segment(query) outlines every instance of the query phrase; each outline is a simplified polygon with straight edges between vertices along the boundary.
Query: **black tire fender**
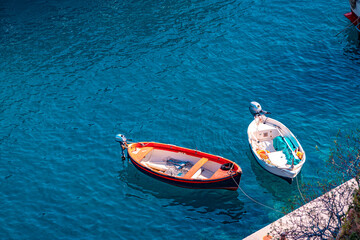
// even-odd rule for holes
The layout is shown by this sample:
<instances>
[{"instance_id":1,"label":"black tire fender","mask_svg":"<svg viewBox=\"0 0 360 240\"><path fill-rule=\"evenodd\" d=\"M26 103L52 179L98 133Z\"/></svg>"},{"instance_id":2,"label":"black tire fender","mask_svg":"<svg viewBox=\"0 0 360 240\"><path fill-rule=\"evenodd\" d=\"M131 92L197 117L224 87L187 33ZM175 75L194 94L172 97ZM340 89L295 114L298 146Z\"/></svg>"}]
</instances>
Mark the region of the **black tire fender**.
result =
<instances>
[{"instance_id":1,"label":"black tire fender","mask_svg":"<svg viewBox=\"0 0 360 240\"><path fill-rule=\"evenodd\" d=\"M221 169L227 171L225 170L229 170L233 168L234 164L232 163L226 163L221 165Z\"/></svg>"}]
</instances>

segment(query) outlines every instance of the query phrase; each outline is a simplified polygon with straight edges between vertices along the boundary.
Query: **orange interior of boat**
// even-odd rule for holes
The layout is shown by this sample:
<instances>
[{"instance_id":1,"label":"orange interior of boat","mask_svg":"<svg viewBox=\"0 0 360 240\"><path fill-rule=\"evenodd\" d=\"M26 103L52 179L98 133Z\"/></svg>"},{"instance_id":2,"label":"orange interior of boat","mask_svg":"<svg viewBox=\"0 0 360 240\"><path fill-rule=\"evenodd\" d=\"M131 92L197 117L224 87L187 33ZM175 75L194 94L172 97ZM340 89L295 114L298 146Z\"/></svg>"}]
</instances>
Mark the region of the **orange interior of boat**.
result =
<instances>
[{"instance_id":1,"label":"orange interior of boat","mask_svg":"<svg viewBox=\"0 0 360 240\"><path fill-rule=\"evenodd\" d=\"M136 162L140 163L141 160L152 150L153 150L153 147L144 147L140 149L137 153L131 152L132 153L132 157ZM130 150L135 151L136 151L136 148Z\"/></svg>"},{"instance_id":2,"label":"orange interior of boat","mask_svg":"<svg viewBox=\"0 0 360 240\"><path fill-rule=\"evenodd\" d=\"M130 146L128 150L130 155L131 155L132 159L139 163L153 150L154 150L154 147L137 147L133 145L134 146ZM203 157L195 163L181 178L188 179L192 179L193 177L199 170L201 168L209 161L212 161L205 157ZM210 176L209 175L208 179L211 180L228 177L229 175L228 171L224 170L223 171L220 167L217 169L213 169L214 173ZM157 172L164 173L164 167L158 166L155 164L150 165L147 161L146 164L141 164ZM237 167L234 167L235 172L236 171Z\"/></svg>"},{"instance_id":3,"label":"orange interior of boat","mask_svg":"<svg viewBox=\"0 0 360 240\"><path fill-rule=\"evenodd\" d=\"M224 170L223 171L220 167L211 177L210 179L224 178L225 177L229 176L228 171Z\"/></svg>"}]
</instances>

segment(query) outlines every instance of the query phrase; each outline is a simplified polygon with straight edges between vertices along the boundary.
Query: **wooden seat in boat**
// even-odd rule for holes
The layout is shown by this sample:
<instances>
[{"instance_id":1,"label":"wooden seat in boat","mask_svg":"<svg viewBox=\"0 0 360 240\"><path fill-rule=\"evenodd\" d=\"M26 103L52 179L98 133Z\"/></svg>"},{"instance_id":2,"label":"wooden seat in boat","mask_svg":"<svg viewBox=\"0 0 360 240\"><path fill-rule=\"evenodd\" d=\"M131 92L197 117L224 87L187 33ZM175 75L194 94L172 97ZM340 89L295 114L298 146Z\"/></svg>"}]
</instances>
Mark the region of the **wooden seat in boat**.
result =
<instances>
[{"instance_id":1,"label":"wooden seat in boat","mask_svg":"<svg viewBox=\"0 0 360 240\"><path fill-rule=\"evenodd\" d=\"M224 170L223 171L220 167L211 177L210 179L214 179L223 178L229 176L229 175L228 171Z\"/></svg>"},{"instance_id":2,"label":"wooden seat in boat","mask_svg":"<svg viewBox=\"0 0 360 240\"><path fill-rule=\"evenodd\" d=\"M206 158L202 158L184 175L184 178L190 178L208 161L208 159Z\"/></svg>"},{"instance_id":3,"label":"wooden seat in boat","mask_svg":"<svg viewBox=\"0 0 360 240\"><path fill-rule=\"evenodd\" d=\"M139 148L141 149L137 152L133 152L133 156L132 156L135 161L139 163L140 163L143 158L151 151L153 150L153 147L142 147L144 148Z\"/></svg>"}]
</instances>

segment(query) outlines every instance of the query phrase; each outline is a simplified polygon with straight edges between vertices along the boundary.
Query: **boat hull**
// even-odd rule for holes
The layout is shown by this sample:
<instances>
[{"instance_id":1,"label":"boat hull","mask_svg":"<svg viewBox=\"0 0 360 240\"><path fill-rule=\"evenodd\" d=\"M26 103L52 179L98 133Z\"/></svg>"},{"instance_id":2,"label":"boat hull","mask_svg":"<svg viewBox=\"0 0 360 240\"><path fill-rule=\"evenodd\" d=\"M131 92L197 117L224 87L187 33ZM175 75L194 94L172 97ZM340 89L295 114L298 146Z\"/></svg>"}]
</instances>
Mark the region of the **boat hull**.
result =
<instances>
[{"instance_id":1,"label":"boat hull","mask_svg":"<svg viewBox=\"0 0 360 240\"><path fill-rule=\"evenodd\" d=\"M205 180L201 179L187 179L179 177L170 176L165 174L160 173L149 168L138 162L139 161L130 154L128 154L132 164L141 172L155 179L163 182L169 184L176 186L185 188L198 189L223 189L236 191L239 185L242 173L240 167L236 165L238 169L237 171L232 171L227 177L221 178L211 179ZM174 152L176 151L191 155L193 156L206 157L210 159L218 159L221 161L229 162L237 164L229 160L213 155L205 153L195 150L188 149L176 146L164 144L160 144L161 150L167 149ZM157 147L157 143L151 143L153 147ZM147 143L140 143L143 144L149 144Z\"/></svg>"},{"instance_id":2,"label":"boat hull","mask_svg":"<svg viewBox=\"0 0 360 240\"><path fill-rule=\"evenodd\" d=\"M270 173L279 177L287 181L287 182L291 184L293 181L293 180L298 174L301 170L302 169L300 169L292 174L283 171L279 171L281 170L274 167L272 169L269 165L265 164L262 160L257 157L252 148L250 144L249 143L250 150L257 163L264 169Z\"/></svg>"},{"instance_id":3,"label":"boat hull","mask_svg":"<svg viewBox=\"0 0 360 240\"><path fill-rule=\"evenodd\" d=\"M294 178L298 175L301 170L302 167L306 160L306 156L304 151L304 153L303 158L299 164L295 165L294 169L286 168L280 168L271 164L268 163L260 158L252 145L252 141L253 141L250 136L254 136L254 132L253 134L255 124L256 124L255 120L250 123L250 124L248 128L248 137L250 149L252 154L260 166L269 172L275 175L284 179L290 183L291 183ZM284 125L280 122L274 119L268 118L267 117L265 122L267 122L277 126L289 136L296 141L298 147L302 149L301 145L292 132Z\"/></svg>"}]
</instances>

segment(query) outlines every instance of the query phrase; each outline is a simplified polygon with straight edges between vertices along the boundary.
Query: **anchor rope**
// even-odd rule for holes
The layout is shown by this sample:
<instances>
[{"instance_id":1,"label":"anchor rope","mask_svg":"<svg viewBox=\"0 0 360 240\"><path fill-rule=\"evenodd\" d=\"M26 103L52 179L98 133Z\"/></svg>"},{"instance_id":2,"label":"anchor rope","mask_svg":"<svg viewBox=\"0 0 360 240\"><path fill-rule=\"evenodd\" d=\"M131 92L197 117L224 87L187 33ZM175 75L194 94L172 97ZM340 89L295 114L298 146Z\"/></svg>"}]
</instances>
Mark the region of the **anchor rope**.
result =
<instances>
[{"instance_id":1,"label":"anchor rope","mask_svg":"<svg viewBox=\"0 0 360 240\"><path fill-rule=\"evenodd\" d=\"M240 186L235 180L233 177L233 175L231 175L231 177L235 183L244 195L252 201L262 206L270 209L274 211L282 214L285 215L284 213L274 208L261 203L248 195ZM305 198L303 196L300 190L297 177L296 176L297 187L301 197L302 197L302 199L304 203L305 205L306 203Z\"/></svg>"},{"instance_id":2,"label":"anchor rope","mask_svg":"<svg viewBox=\"0 0 360 240\"><path fill-rule=\"evenodd\" d=\"M231 175L231 177L235 183L245 196L254 202L262 206L270 209L274 211L282 214L285 215L284 213L274 208L261 203L253 198L251 197L247 194L246 193L235 180L233 177L233 175Z\"/></svg>"},{"instance_id":3,"label":"anchor rope","mask_svg":"<svg viewBox=\"0 0 360 240\"><path fill-rule=\"evenodd\" d=\"M349 22L351 23L344 28L344 29L337 33L334 37L338 37L337 36L348 28L352 26L356 21L360 19L360 16L352 22Z\"/></svg>"},{"instance_id":4,"label":"anchor rope","mask_svg":"<svg viewBox=\"0 0 360 240\"><path fill-rule=\"evenodd\" d=\"M301 191L300 190L299 184L298 181L298 176L296 176L297 187L301 197L305 205L306 203L305 198L303 196Z\"/></svg>"}]
</instances>

